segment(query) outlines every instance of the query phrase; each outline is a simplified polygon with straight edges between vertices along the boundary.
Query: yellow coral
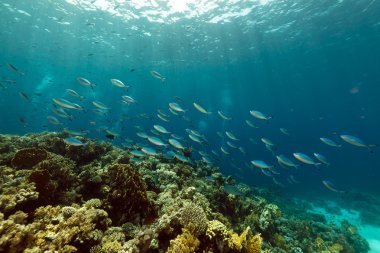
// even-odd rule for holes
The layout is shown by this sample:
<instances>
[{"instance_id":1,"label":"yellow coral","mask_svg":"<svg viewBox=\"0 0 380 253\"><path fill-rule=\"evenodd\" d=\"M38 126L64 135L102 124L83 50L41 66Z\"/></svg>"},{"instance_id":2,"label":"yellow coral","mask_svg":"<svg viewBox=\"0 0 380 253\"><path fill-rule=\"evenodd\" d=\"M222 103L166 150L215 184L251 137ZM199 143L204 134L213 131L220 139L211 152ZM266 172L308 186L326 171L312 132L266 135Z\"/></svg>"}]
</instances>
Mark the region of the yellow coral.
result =
<instances>
[{"instance_id":1,"label":"yellow coral","mask_svg":"<svg viewBox=\"0 0 380 253\"><path fill-rule=\"evenodd\" d=\"M343 250L343 246L341 244L337 243L336 243L332 245L328 248L331 253L338 253L342 251Z\"/></svg>"},{"instance_id":2,"label":"yellow coral","mask_svg":"<svg viewBox=\"0 0 380 253\"><path fill-rule=\"evenodd\" d=\"M260 234L255 234L257 235L253 236L247 241L246 246L243 250L244 253L260 253L261 251L262 239Z\"/></svg>"},{"instance_id":3,"label":"yellow coral","mask_svg":"<svg viewBox=\"0 0 380 253\"><path fill-rule=\"evenodd\" d=\"M198 248L199 247L200 241L186 229L182 229L182 234L178 235L175 239L170 241L170 245L167 251L167 253L191 253L195 252Z\"/></svg>"},{"instance_id":4,"label":"yellow coral","mask_svg":"<svg viewBox=\"0 0 380 253\"><path fill-rule=\"evenodd\" d=\"M230 231L230 240L228 241L228 245L230 249L238 250L239 251L246 245L247 241L247 235L250 230L250 227L247 227L241 234L240 236L232 231Z\"/></svg>"},{"instance_id":5,"label":"yellow coral","mask_svg":"<svg viewBox=\"0 0 380 253\"><path fill-rule=\"evenodd\" d=\"M317 237L315 240L315 243L317 247L318 248L320 249L325 247L324 242L324 241L321 237Z\"/></svg>"}]
</instances>

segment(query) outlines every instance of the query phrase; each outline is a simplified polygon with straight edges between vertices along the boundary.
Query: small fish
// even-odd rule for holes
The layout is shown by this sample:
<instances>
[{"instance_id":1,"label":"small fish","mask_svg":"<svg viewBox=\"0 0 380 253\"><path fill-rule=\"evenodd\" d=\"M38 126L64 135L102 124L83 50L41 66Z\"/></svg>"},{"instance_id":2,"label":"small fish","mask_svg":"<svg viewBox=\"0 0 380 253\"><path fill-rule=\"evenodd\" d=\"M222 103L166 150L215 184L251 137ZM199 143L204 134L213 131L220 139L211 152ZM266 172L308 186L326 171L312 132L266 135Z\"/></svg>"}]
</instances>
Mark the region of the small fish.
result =
<instances>
[{"instance_id":1,"label":"small fish","mask_svg":"<svg viewBox=\"0 0 380 253\"><path fill-rule=\"evenodd\" d=\"M321 154L317 153L313 153L313 154L319 161L327 166L331 165L330 164L327 160L327 158Z\"/></svg>"},{"instance_id":2,"label":"small fish","mask_svg":"<svg viewBox=\"0 0 380 253\"><path fill-rule=\"evenodd\" d=\"M163 121L165 122L169 122L169 119L167 119L163 116L161 114L157 113L157 117Z\"/></svg>"},{"instance_id":3,"label":"small fish","mask_svg":"<svg viewBox=\"0 0 380 253\"><path fill-rule=\"evenodd\" d=\"M166 146L168 145L164 143L160 138L152 136L150 136L146 139L148 139L148 141L155 145L160 146Z\"/></svg>"},{"instance_id":4,"label":"small fish","mask_svg":"<svg viewBox=\"0 0 380 253\"><path fill-rule=\"evenodd\" d=\"M234 149L235 149L239 148L232 143L228 141L226 142L228 146Z\"/></svg>"},{"instance_id":5,"label":"small fish","mask_svg":"<svg viewBox=\"0 0 380 253\"><path fill-rule=\"evenodd\" d=\"M56 118L52 116L47 116L48 121L52 124L57 125L62 125L62 123Z\"/></svg>"},{"instance_id":6,"label":"small fish","mask_svg":"<svg viewBox=\"0 0 380 253\"><path fill-rule=\"evenodd\" d=\"M65 108L52 108L51 111L56 115L62 118L65 118L72 119L72 116L67 113L64 109Z\"/></svg>"},{"instance_id":7,"label":"small fish","mask_svg":"<svg viewBox=\"0 0 380 253\"><path fill-rule=\"evenodd\" d=\"M260 128L256 126L250 121L248 120L245 120L246 124L252 128Z\"/></svg>"},{"instance_id":8,"label":"small fish","mask_svg":"<svg viewBox=\"0 0 380 253\"><path fill-rule=\"evenodd\" d=\"M239 139L235 137L235 135L228 131L225 132L225 133L227 137L231 139L231 140L238 141Z\"/></svg>"},{"instance_id":9,"label":"small fish","mask_svg":"<svg viewBox=\"0 0 380 253\"><path fill-rule=\"evenodd\" d=\"M267 149L268 150L272 153L273 156L276 156L275 146L273 145L271 145L265 144L265 146Z\"/></svg>"},{"instance_id":10,"label":"small fish","mask_svg":"<svg viewBox=\"0 0 380 253\"><path fill-rule=\"evenodd\" d=\"M223 119L224 120L229 120L227 121L232 120L232 118L227 116L221 111L217 111L219 118Z\"/></svg>"},{"instance_id":11,"label":"small fish","mask_svg":"<svg viewBox=\"0 0 380 253\"><path fill-rule=\"evenodd\" d=\"M163 76L158 72L154 70L153 70L149 72L151 73L150 74L154 77L162 81L163 83L166 79L167 78Z\"/></svg>"},{"instance_id":12,"label":"small fish","mask_svg":"<svg viewBox=\"0 0 380 253\"><path fill-rule=\"evenodd\" d=\"M348 143L355 146L368 148L371 153L373 153L373 148L379 146L376 144L367 144L362 140L357 137L350 135L340 135L341 138Z\"/></svg>"},{"instance_id":13,"label":"small fish","mask_svg":"<svg viewBox=\"0 0 380 253\"><path fill-rule=\"evenodd\" d=\"M183 145L178 141L179 140L173 139L172 138L167 141L173 146L178 149L184 149Z\"/></svg>"},{"instance_id":14,"label":"small fish","mask_svg":"<svg viewBox=\"0 0 380 253\"><path fill-rule=\"evenodd\" d=\"M272 118L272 117L264 115L263 113L259 111L251 110L250 113L252 116L258 119L264 120L268 120Z\"/></svg>"},{"instance_id":15,"label":"small fish","mask_svg":"<svg viewBox=\"0 0 380 253\"><path fill-rule=\"evenodd\" d=\"M183 113L187 111L185 110L178 104L174 102L170 102L172 103L169 103L169 107L173 110L177 112L181 112Z\"/></svg>"},{"instance_id":16,"label":"small fish","mask_svg":"<svg viewBox=\"0 0 380 253\"><path fill-rule=\"evenodd\" d=\"M332 140L328 138L321 137L320 140L327 145L334 147L340 147L343 145L338 145L337 143Z\"/></svg>"},{"instance_id":17,"label":"small fish","mask_svg":"<svg viewBox=\"0 0 380 253\"><path fill-rule=\"evenodd\" d=\"M174 157L179 160L185 163L186 163L190 162L188 157L186 157L180 154L175 154L175 156Z\"/></svg>"},{"instance_id":18,"label":"small fish","mask_svg":"<svg viewBox=\"0 0 380 253\"><path fill-rule=\"evenodd\" d=\"M28 96L23 92L20 91L19 94L20 97L29 102L30 100Z\"/></svg>"},{"instance_id":19,"label":"small fish","mask_svg":"<svg viewBox=\"0 0 380 253\"><path fill-rule=\"evenodd\" d=\"M251 163L253 165L256 167L263 169L271 169L275 166L271 166L264 162L265 161L259 160L252 160Z\"/></svg>"},{"instance_id":20,"label":"small fish","mask_svg":"<svg viewBox=\"0 0 380 253\"><path fill-rule=\"evenodd\" d=\"M323 180L322 182L325 187L330 190L336 193L343 193L346 191L338 190L337 190L334 184L327 180Z\"/></svg>"},{"instance_id":21,"label":"small fish","mask_svg":"<svg viewBox=\"0 0 380 253\"><path fill-rule=\"evenodd\" d=\"M76 108L73 104L73 103L65 99L59 99L53 98L52 101L57 104L65 108L70 109L76 109Z\"/></svg>"},{"instance_id":22,"label":"small fish","mask_svg":"<svg viewBox=\"0 0 380 253\"><path fill-rule=\"evenodd\" d=\"M129 151L130 154L136 157L144 157L145 155L145 153L139 150L133 150Z\"/></svg>"},{"instance_id":23,"label":"small fish","mask_svg":"<svg viewBox=\"0 0 380 253\"><path fill-rule=\"evenodd\" d=\"M124 89L128 90L129 86L126 85L121 81L117 79L110 79L111 83L116 86L120 88L124 88Z\"/></svg>"},{"instance_id":24,"label":"small fish","mask_svg":"<svg viewBox=\"0 0 380 253\"><path fill-rule=\"evenodd\" d=\"M270 146L274 146L275 144L270 140L266 138L261 138L261 141L265 144Z\"/></svg>"},{"instance_id":25,"label":"small fish","mask_svg":"<svg viewBox=\"0 0 380 253\"><path fill-rule=\"evenodd\" d=\"M202 140L197 136L193 134L189 134L189 136L188 134L189 138L195 142L200 143L202 143Z\"/></svg>"},{"instance_id":26,"label":"small fish","mask_svg":"<svg viewBox=\"0 0 380 253\"><path fill-rule=\"evenodd\" d=\"M198 111L204 114L211 115L209 114L213 114L211 112L207 112L203 107L198 104L194 102L193 105Z\"/></svg>"},{"instance_id":27,"label":"small fish","mask_svg":"<svg viewBox=\"0 0 380 253\"><path fill-rule=\"evenodd\" d=\"M224 147L220 147L220 150L226 155L230 155L230 154Z\"/></svg>"},{"instance_id":28,"label":"small fish","mask_svg":"<svg viewBox=\"0 0 380 253\"><path fill-rule=\"evenodd\" d=\"M277 155L276 158L278 162L282 167L285 166L298 168L300 166L294 163L288 158L284 155Z\"/></svg>"},{"instance_id":29,"label":"small fish","mask_svg":"<svg viewBox=\"0 0 380 253\"><path fill-rule=\"evenodd\" d=\"M83 100L84 97L78 94L75 90L71 89L66 89L66 92L70 95L74 97L76 97L80 99L81 100Z\"/></svg>"},{"instance_id":30,"label":"small fish","mask_svg":"<svg viewBox=\"0 0 380 253\"><path fill-rule=\"evenodd\" d=\"M92 104L100 109L104 110L108 110L111 109L106 106L101 102L97 101L93 101Z\"/></svg>"},{"instance_id":31,"label":"small fish","mask_svg":"<svg viewBox=\"0 0 380 253\"><path fill-rule=\"evenodd\" d=\"M131 96L123 95L122 98L122 102L128 105L132 104L133 103L137 103L137 101L133 98Z\"/></svg>"},{"instance_id":32,"label":"small fish","mask_svg":"<svg viewBox=\"0 0 380 253\"><path fill-rule=\"evenodd\" d=\"M141 151L150 156L155 156L159 154L152 148L147 147L143 147L142 149L141 147Z\"/></svg>"},{"instance_id":33,"label":"small fish","mask_svg":"<svg viewBox=\"0 0 380 253\"><path fill-rule=\"evenodd\" d=\"M70 137L68 138L63 139L64 143L65 143L72 146L81 146L86 145L78 139L73 137Z\"/></svg>"},{"instance_id":34,"label":"small fish","mask_svg":"<svg viewBox=\"0 0 380 253\"><path fill-rule=\"evenodd\" d=\"M95 84L91 83L88 79L81 77L77 77L77 79L76 79L78 83L85 86L90 86L92 87L97 86Z\"/></svg>"},{"instance_id":35,"label":"small fish","mask_svg":"<svg viewBox=\"0 0 380 253\"><path fill-rule=\"evenodd\" d=\"M153 126L154 128L155 129L159 132L164 134L168 134L171 133L167 131L163 126L159 125L155 125Z\"/></svg>"},{"instance_id":36,"label":"small fish","mask_svg":"<svg viewBox=\"0 0 380 253\"><path fill-rule=\"evenodd\" d=\"M284 134L289 136L290 135L287 129L283 128L280 128L280 131Z\"/></svg>"},{"instance_id":37,"label":"small fish","mask_svg":"<svg viewBox=\"0 0 380 253\"><path fill-rule=\"evenodd\" d=\"M26 75L24 73L18 70L15 66L10 63L8 63L6 64L8 68L18 74L24 76L22 75Z\"/></svg>"},{"instance_id":38,"label":"small fish","mask_svg":"<svg viewBox=\"0 0 380 253\"><path fill-rule=\"evenodd\" d=\"M293 153L293 156L298 160L306 164L313 165L317 166L321 164L319 163L315 163L313 159L307 155L302 153L298 153L300 152L296 153Z\"/></svg>"},{"instance_id":39,"label":"small fish","mask_svg":"<svg viewBox=\"0 0 380 253\"><path fill-rule=\"evenodd\" d=\"M138 132L136 135L141 138L144 138L145 139L149 137L145 132Z\"/></svg>"}]
</instances>

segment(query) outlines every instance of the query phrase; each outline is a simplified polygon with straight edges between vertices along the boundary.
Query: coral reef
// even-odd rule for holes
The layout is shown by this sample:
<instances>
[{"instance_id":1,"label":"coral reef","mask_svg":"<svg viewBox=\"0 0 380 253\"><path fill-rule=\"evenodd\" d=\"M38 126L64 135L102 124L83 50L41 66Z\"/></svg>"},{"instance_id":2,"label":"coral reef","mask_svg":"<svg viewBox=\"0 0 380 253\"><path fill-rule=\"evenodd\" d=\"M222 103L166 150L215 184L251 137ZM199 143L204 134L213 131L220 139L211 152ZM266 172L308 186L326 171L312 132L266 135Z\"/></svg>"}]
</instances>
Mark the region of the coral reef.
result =
<instances>
[{"instance_id":1,"label":"coral reef","mask_svg":"<svg viewBox=\"0 0 380 253\"><path fill-rule=\"evenodd\" d=\"M68 133L40 133L22 136L0 135L0 252L18 253L53 252L128 253L194 252L227 253L292 252L297 253L326 252L368 252L368 245L351 224L344 222L339 226L326 223L325 219L314 214L306 214L302 205L282 205L273 202L277 195L267 190L236 183L232 178L223 176L217 169L202 162L187 164L160 157L148 157L136 162L129 158L128 152L112 145L81 138L86 145L77 147L66 145L63 140Z\"/></svg>"}]
</instances>

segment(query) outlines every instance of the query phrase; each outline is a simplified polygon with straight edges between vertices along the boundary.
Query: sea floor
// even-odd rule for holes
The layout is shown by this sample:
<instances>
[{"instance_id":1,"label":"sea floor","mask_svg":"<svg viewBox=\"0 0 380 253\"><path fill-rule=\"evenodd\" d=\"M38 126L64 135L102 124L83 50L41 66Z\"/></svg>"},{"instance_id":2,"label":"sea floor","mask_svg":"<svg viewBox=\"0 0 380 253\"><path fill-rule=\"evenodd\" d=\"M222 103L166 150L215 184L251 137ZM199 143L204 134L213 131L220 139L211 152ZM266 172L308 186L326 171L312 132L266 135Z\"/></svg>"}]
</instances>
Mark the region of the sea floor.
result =
<instances>
[{"instance_id":1,"label":"sea floor","mask_svg":"<svg viewBox=\"0 0 380 253\"><path fill-rule=\"evenodd\" d=\"M327 211L325 207L318 206L311 204L312 208L308 210L309 213L313 213L317 214L324 215L328 223L333 223L339 225L342 221L347 220L351 224L357 227L360 235L368 241L370 248L369 253L380 253L380 226L368 224L363 223L360 217L360 211L352 210L345 209L341 207L336 203L331 201L327 201L326 204L330 209L340 209L339 213L332 213Z\"/></svg>"}]
</instances>

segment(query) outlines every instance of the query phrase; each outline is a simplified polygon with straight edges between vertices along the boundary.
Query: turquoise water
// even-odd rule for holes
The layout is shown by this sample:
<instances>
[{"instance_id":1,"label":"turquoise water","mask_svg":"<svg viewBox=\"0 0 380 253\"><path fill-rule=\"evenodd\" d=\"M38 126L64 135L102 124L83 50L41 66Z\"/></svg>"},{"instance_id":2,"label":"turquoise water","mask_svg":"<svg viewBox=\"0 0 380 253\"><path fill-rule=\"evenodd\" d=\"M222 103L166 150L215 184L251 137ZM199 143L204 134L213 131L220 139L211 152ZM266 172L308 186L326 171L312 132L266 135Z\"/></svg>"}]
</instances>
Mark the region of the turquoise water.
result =
<instances>
[{"instance_id":1,"label":"turquoise water","mask_svg":"<svg viewBox=\"0 0 380 253\"><path fill-rule=\"evenodd\" d=\"M373 154L365 147L357 147L346 142L339 136L346 134L358 137L368 145L380 143L380 2L375 0L305 1L270 0L266 1L102 1L6 1L0 2L0 37L1 41L0 68L0 133L24 134L30 132L69 130L84 133L90 138L109 141L120 146L136 145L154 148L161 153L169 151L180 152L168 143L171 134L159 134L166 146L161 148L136 135L140 131L156 137L151 131L156 123L163 126L186 147L192 147L191 163L207 157L213 165L220 166L224 173L249 184L272 188L279 191L308 198L317 196L328 199L342 199L349 203L351 199L341 195L358 192L379 195L380 161L380 148L373 148ZM306 153L316 161L313 152L323 154L331 165L316 166L304 164L292 155L296 152ZM79 105L80 109L64 109L68 118L53 114L52 109L62 108L51 100L63 98ZM251 160L260 160L275 166L269 177L251 164ZM282 154L301 166L297 169L279 166L276 156ZM189 139L186 129L195 130L201 134L202 144ZM186 112L175 115L168 109L171 102L177 102ZM272 118L268 120L261 120L250 115L250 110L257 110ZM331 147L321 142L320 137L326 137L338 143L342 147ZM108 109L94 114L94 100L103 103ZM118 79L130 87L126 90L111 84L110 79ZM269 151L261 140L264 136L274 143L273 152ZM130 96L138 102L127 105L121 102L123 94ZM321 181L329 180L340 193L328 190ZM94 86L81 85L77 80L78 76L88 79ZM193 103L201 105L209 114L205 114L194 108ZM76 91L83 99L68 94L66 88ZM226 131L233 133L238 140L233 140L226 135ZM49 116L55 117L57 125L47 121ZM250 121L259 128L248 127L246 120ZM158 118L159 109L168 121ZM231 119L221 119L218 110ZM282 133L279 128L285 128L289 134ZM162 77L152 75L152 71L159 73ZM221 147L230 154L223 154Z\"/></svg>"}]
</instances>

